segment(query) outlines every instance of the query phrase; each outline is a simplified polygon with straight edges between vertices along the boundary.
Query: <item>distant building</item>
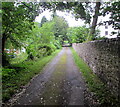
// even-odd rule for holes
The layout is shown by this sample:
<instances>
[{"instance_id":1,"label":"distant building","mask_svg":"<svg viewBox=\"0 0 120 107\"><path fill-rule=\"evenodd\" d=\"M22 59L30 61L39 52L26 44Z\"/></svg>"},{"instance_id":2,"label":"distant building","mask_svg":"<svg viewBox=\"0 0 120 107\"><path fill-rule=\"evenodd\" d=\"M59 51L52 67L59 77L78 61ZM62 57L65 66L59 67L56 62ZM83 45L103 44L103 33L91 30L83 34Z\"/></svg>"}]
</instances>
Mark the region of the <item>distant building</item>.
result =
<instances>
[{"instance_id":1,"label":"distant building","mask_svg":"<svg viewBox=\"0 0 120 107\"><path fill-rule=\"evenodd\" d=\"M104 26L100 26L99 28L101 37L102 36L104 36L108 38L116 38L117 36L117 34L114 34L113 36L112 32L118 32L118 30L113 30L115 29L111 27L113 26L108 25L110 26L106 25Z\"/></svg>"},{"instance_id":2,"label":"distant building","mask_svg":"<svg viewBox=\"0 0 120 107\"><path fill-rule=\"evenodd\" d=\"M100 29L100 33L101 37L106 36L104 37L111 38L116 38L117 36L117 34L114 34L113 36L112 32L118 32L118 30L114 30L116 29L112 28L112 25L100 25L101 26L98 26L99 31ZM98 23L105 21L108 21L110 16L111 15L108 15L104 17L102 16L99 17Z\"/></svg>"}]
</instances>

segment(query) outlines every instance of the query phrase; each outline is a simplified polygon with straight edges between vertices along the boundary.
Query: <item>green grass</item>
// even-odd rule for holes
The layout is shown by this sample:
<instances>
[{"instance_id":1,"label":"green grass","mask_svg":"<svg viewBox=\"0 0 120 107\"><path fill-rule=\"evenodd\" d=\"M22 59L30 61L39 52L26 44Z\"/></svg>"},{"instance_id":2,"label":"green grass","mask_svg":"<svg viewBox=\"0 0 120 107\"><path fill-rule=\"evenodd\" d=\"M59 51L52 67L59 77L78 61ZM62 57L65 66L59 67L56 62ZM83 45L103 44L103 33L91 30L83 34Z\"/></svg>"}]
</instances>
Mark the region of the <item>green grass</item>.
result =
<instances>
[{"instance_id":1,"label":"green grass","mask_svg":"<svg viewBox=\"0 0 120 107\"><path fill-rule=\"evenodd\" d=\"M61 50L57 50L53 53L52 54L52 55L44 57L40 59L38 59L34 61L30 60L32 61L25 61L20 63L16 63L11 66L14 68L10 69L3 69L3 77L4 77L2 90L3 90L2 96L3 98L3 102L4 102L10 99L13 94L16 93L16 90L19 90L21 86L23 86L27 84L30 80L31 79L37 74L41 72L44 66L54 57L55 57L55 55ZM8 72L9 70L9 74Z\"/></svg>"},{"instance_id":2,"label":"green grass","mask_svg":"<svg viewBox=\"0 0 120 107\"><path fill-rule=\"evenodd\" d=\"M111 105L118 106L119 101L112 95L110 93L107 89L104 83L103 85L103 82L101 81L100 80L92 71L88 65L83 61L84 60L80 58L73 48L71 48L71 50L73 54L74 59L76 64L82 73L83 77L84 77L88 87L91 92L93 92L98 99L99 101L102 105L106 104L109 105L107 104Z\"/></svg>"}]
</instances>

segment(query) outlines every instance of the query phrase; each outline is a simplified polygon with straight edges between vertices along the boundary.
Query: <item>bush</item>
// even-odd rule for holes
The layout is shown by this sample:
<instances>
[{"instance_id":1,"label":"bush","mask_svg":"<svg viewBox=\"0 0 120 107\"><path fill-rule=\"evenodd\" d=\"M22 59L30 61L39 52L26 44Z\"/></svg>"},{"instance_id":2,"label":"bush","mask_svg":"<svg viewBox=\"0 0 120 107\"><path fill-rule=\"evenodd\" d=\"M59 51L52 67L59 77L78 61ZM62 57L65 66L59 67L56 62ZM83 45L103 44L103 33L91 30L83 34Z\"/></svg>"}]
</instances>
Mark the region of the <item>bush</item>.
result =
<instances>
[{"instance_id":1,"label":"bush","mask_svg":"<svg viewBox=\"0 0 120 107\"><path fill-rule=\"evenodd\" d=\"M59 41L57 39L56 42L54 44L57 49L61 49L61 45Z\"/></svg>"},{"instance_id":2,"label":"bush","mask_svg":"<svg viewBox=\"0 0 120 107\"><path fill-rule=\"evenodd\" d=\"M37 55L40 57L43 56L52 55L50 54L56 50L56 47L52 44L40 44L39 47L39 52L41 52Z\"/></svg>"},{"instance_id":3,"label":"bush","mask_svg":"<svg viewBox=\"0 0 120 107\"><path fill-rule=\"evenodd\" d=\"M32 43L30 46L28 46L26 50L28 55L28 58L34 60L32 59L38 58L49 55L54 51L55 51L56 47L54 45L50 44L40 44L36 46L35 47Z\"/></svg>"},{"instance_id":4,"label":"bush","mask_svg":"<svg viewBox=\"0 0 120 107\"><path fill-rule=\"evenodd\" d=\"M16 74L16 73L15 69L9 69L3 68L2 71L2 81L3 83L10 80L10 78L13 78Z\"/></svg>"}]
</instances>

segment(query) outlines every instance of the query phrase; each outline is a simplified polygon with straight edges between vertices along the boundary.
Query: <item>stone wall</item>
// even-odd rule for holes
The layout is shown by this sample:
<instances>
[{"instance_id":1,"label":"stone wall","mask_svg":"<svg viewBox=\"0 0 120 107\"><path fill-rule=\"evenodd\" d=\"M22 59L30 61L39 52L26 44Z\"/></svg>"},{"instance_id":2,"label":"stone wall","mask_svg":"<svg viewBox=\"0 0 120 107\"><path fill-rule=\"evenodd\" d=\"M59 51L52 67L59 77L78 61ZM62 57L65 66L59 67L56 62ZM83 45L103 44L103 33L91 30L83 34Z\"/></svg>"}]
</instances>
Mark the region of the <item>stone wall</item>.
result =
<instances>
[{"instance_id":1,"label":"stone wall","mask_svg":"<svg viewBox=\"0 0 120 107\"><path fill-rule=\"evenodd\" d=\"M114 38L110 39L106 39L102 40L91 41L87 43L73 43L72 46L78 54L90 67L93 71L107 86L110 89L111 93L118 97L119 89L120 83L119 85L120 71L120 56L119 58L120 52L120 38Z\"/></svg>"}]
</instances>

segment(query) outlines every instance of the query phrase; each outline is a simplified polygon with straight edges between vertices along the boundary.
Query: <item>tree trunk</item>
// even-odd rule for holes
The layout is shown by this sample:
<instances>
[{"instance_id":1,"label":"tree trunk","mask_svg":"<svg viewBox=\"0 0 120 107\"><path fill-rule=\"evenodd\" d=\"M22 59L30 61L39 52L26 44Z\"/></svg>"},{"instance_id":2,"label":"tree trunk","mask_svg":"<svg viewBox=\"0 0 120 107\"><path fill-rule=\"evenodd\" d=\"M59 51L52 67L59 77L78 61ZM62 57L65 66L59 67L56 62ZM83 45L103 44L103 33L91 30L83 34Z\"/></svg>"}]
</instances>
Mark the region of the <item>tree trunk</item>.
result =
<instances>
[{"instance_id":1,"label":"tree trunk","mask_svg":"<svg viewBox=\"0 0 120 107\"><path fill-rule=\"evenodd\" d=\"M4 53L5 45L6 39L7 39L5 34L3 34L2 41L2 55Z\"/></svg>"},{"instance_id":2,"label":"tree trunk","mask_svg":"<svg viewBox=\"0 0 120 107\"><path fill-rule=\"evenodd\" d=\"M97 22L100 8L101 3L100 2L96 2L95 11L95 15L94 13L92 24L91 29L89 33L89 38L87 39L90 39L90 36L94 35L96 26L97 26Z\"/></svg>"},{"instance_id":3,"label":"tree trunk","mask_svg":"<svg viewBox=\"0 0 120 107\"><path fill-rule=\"evenodd\" d=\"M4 51L5 49L5 43L7 39L7 37L5 33L4 32L2 39L2 66L5 66L9 65L9 61L7 61L6 56Z\"/></svg>"}]
</instances>

